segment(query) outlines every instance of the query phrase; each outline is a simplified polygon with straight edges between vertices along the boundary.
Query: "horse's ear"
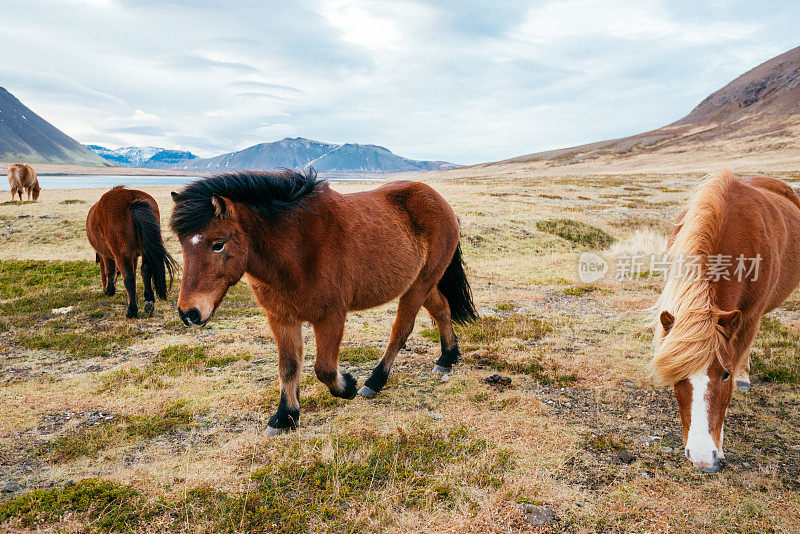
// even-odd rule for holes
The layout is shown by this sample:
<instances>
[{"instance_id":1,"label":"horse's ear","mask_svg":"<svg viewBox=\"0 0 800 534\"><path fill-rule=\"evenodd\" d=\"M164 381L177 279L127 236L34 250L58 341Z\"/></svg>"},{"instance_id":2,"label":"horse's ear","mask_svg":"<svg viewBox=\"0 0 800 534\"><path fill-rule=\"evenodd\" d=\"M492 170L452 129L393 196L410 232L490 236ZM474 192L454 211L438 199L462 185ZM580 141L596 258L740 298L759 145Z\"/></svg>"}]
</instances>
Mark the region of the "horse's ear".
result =
<instances>
[{"instance_id":1,"label":"horse's ear","mask_svg":"<svg viewBox=\"0 0 800 534\"><path fill-rule=\"evenodd\" d=\"M215 216L220 218L224 218L227 212L225 200L223 198L216 195L211 196L211 202L215 212Z\"/></svg>"},{"instance_id":2,"label":"horse's ear","mask_svg":"<svg viewBox=\"0 0 800 534\"><path fill-rule=\"evenodd\" d=\"M742 314L740 310L738 309L728 312L724 312L720 314L717 321L721 331L727 339L732 339L738 331L741 325Z\"/></svg>"},{"instance_id":3,"label":"horse's ear","mask_svg":"<svg viewBox=\"0 0 800 534\"><path fill-rule=\"evenodd\" d=\"M672 327L674 323L674 316L670 313L664 309L660 315L660 321L665 333L668 333Z\"/></svg>"},{"instance_id":4,"label":"horse's ear","mask_svg":"<svg viewBox=\"0 0 800 534\"><path fill-rule=\"evenodd\" d=\"M179 196L176 192L172 191L171 194L172 200L175 202L179 201L178 200L178 196Z\"/></svg>"}]
</instances>

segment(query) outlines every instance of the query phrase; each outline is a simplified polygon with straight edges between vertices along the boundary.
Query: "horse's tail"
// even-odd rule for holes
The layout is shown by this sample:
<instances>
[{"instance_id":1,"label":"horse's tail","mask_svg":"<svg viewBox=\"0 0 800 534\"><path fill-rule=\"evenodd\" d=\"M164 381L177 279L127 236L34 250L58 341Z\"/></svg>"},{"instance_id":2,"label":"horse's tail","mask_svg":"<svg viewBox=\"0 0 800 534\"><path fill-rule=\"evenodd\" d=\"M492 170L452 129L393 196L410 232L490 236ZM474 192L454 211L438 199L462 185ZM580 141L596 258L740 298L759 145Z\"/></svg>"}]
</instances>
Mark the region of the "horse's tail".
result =
<instances>
[{"instance_id":1,"label":"horse's tail","mask_svg":"<svg viewBox=\"0 0 800 534\"><path fill-rule=\"evenodd\" d=\"M130 207L134 225L142 240L143 248L143 258L148 264L152 273L153 287L156 294L161 300L166 300L167 292L166 274L169 273L169 286L171 287L174 274L177 270L177 263L168 252L164 245L161 233L160 223L148 201L138 200L132 203Z\"/></svg>"},{"instance_id":2,"label":"horse's tail","mask_svg":"<svg viewBox=\"0 0 800 534\"><path fill-rule=\"evenodd\" d=\"M461 250L459 243L449 264L437 286L448 301L452 321L458 324L464 324L472 322L478 319L478 313L473 302L471 289L465 273Z\"/></svg>"}]
</instances>

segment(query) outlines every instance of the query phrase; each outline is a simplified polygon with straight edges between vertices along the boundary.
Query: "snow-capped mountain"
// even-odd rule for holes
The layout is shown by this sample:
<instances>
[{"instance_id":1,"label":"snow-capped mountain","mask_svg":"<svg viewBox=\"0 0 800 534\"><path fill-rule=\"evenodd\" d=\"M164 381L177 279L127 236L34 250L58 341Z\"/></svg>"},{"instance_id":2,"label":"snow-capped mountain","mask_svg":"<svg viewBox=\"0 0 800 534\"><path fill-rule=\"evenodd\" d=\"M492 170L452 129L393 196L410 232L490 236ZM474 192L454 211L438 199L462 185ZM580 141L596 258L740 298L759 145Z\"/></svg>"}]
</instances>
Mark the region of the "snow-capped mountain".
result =
<instances>
[{"instance_id":1,"label":"snow-capped mountain","mask_svg":"<svg viewBox=\"0 0 800 534\"><path fill-rule=\"evenodd\" d=\"M157 168L170 168L177 164L185 162L197 158L197 156L186 151L172 150L156 147L134 147L136 146L123 147L112 150L102 146L96 145L88 145L86 146L106 160L119 166L132 167Z\"/></svg>"}]
</instances>

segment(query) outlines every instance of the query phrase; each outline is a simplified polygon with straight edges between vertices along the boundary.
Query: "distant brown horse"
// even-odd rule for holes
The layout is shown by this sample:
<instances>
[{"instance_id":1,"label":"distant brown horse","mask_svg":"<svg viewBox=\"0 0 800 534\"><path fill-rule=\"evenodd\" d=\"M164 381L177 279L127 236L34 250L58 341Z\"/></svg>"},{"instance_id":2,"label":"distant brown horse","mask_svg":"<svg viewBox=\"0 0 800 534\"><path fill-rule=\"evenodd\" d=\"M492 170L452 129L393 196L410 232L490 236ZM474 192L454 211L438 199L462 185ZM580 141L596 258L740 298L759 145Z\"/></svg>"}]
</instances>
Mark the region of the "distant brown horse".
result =
<instances>
[{"instance_id":1,"label":"distant brown horse","mask_svg":"<svg viewBox=\"0 0 800 534\"><path fill-rule=\"evenodd\" d=\"M717 472L723 458L723 422L735 384L740 389L749 390L749 351L763 315L780 305L800 283L800 197L790 186L776 179L765 177L737 178L728 170L710 176L699 185L671 235L669 251L673 263L669 279L656 305L653 370L658 381L674 386L682 422L686 457L704 472ZM699 268L690 273L685 267L691 257Z\"/></svg>"},{"instance_id":2,"label":"distant brown horse","mask_svg":"<svg viewBox=\"0 0 800 534\"><path fill-rule=\"evenodd\" d=\"M136 300L135 275L138 258L142 258L141 274L143 279L145 312L151 313L154 308L154 293L164 301L167 294L167 272L171 281L177 265L165 248L162 239L157 202L145 192L128 189L120 186L105 193L96 204L90 208L86 223L88 240L96 252L96 257L101 269L101 282L105 293L112 297L115 293L115 280L118 272L122 274L128 298L127 318L137 317L138 311Z\"/></svg>"},{"instance_id":3,"label":"distant brown horse","mask_svg":"<svg viewBox=\"0 0 800 534\"><path fill-rule=\"evenodd\" d=\"M40 188L37 176L33 168L28 165L22 164L12 164L7 173L10 186L12 201L17 193L19 196L19 200L22 201L22 197L23 189L27 194L27 200L37 201L40 193Z\"/></svg>"},{"instance_id":4,"label":"distant brown horse","mask_svg":"<svg viewBox=\"0 0 800 534\"><path fill-rule=\"evenodd\" d=\"M176 201L170 225L180 238L184 256L184 270L178 302L178 314L186 325L202 326L207 323L229 289L245 275L258 302L265 311L278 348L281 397L277 412L269 421L269 435L296 428L299 416L299 388L303 351L302 322L312 323L316 338L316 374L334 396L351 399L357 394L355 378L339 370L338 358L347 312L374 307L400 297L396 317L384 356L358 393L370 399L385 386L394 358L411 333L418 310L424 305L436 323L441 337L442 353L436 364L439 370L449 370L460 356L451 320L460 323L477 318L460 253L458 221L452 209L433 188L418 182L393 182L370 191L347 194L335 192L311 170L304 174L287 171L224 174L194 182L172 197Z\"/></svg>"}]
</instances>

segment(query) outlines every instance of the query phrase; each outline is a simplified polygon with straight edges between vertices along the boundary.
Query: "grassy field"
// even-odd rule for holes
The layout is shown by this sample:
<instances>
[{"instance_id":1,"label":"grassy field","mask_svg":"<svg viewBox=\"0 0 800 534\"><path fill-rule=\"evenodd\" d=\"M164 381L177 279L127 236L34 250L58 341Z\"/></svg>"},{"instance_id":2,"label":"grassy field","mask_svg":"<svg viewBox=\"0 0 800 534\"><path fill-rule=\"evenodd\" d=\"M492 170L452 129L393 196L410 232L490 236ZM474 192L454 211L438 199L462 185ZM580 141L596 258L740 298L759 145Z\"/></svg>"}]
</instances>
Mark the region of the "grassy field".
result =
<instances>
[{"instance_id":1,"label":"grassy field","mask_svg":"<svg viewBox=\"0 0 800 534\"><path fill-rule=\"evenodd\" d=\"M670 390L654 387L646 375L650 338L644 310L653 304L663 283L645 278L621 283L610 278L587 287L576 280L576 258L581 251L598 250L608 257L619 251L662 246L671 220L700 176L628 175L458 179L431 182L452 204L461 219L463 248L482 321L459 330L464 359L449 376L430 374L440 348L430 319L422 313L385 389L373 401L334 399L313 376L314 339L307 327L300 431L274 439L261 435L278 402L277 353L268 328L243 281L230 292L209 328L186 330L174 314L177 286L151 317L124 320L125 292L106 298L83 230L86 212L102 191L43 191L39 204L0 202L0 487L0 530L248 532L253 531L515 532L533 530L528 505L543 505L556 515L541 531L760 532L797 531L800 512L800 293L766 318L753 349L753 392L733 396L726 425L726 469L715 475L702 475L684 460L677 409ZM395 303L350 315L341 353L342 366L364 381L382 352L396 311ZM166 221L170 210L169 189L152 189ZM335 184L342 191L370 188L372 184ZM167 245L179 258L176 238L166 230Z\"/></svg>"}]
</instances>

